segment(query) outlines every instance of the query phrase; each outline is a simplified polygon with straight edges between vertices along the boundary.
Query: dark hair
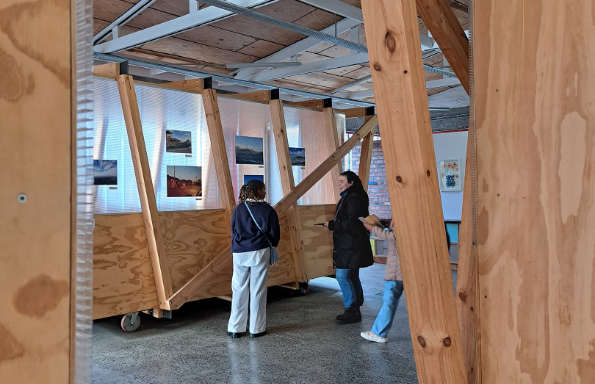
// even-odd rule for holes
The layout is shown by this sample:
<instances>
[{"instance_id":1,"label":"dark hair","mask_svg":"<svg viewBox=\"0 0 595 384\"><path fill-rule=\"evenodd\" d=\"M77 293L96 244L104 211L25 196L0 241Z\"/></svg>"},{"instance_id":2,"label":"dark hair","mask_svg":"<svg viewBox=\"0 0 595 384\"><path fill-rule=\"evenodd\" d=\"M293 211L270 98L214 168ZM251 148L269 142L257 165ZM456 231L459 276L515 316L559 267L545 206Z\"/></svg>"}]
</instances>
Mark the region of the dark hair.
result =
<instances>
[{"instance_id":1,"label":"dark hair","mask_svg":"<svg viewBox=\"0 0 595 384\"><path fill-rule=\"evenodd\" d=\"M361 180L357 174L352 171L345 171L341 173L340 174L340 175L346 177L348 183L355 185L362 185L362 184Z\"/></svg>"},{"instance_id":2,"label":"dark hair","mask_svg":"<svg viewBox=\"0 0 595 384\"><path fill-rule=\"evenodd\" d=\"M252 179L244 186L246 186L247 198L254 199L259 199L259 194L258 192L265 189L265 185L262 181L254 179Z\"/></svg>"}]
</instances>

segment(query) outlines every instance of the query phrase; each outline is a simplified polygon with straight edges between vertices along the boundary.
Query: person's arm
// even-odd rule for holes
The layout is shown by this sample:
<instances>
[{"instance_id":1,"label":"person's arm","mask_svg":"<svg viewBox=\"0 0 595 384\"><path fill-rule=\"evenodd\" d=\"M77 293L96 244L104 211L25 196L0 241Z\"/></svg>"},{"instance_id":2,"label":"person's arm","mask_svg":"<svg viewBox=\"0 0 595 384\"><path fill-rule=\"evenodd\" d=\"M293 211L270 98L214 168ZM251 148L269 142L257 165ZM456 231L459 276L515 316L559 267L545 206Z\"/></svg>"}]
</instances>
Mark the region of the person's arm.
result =
<instances>
[{"instance_id":1,"label":"person's arm","mask_svg":"<svg viewBox=\"0 0 595 384\"><path fill-rule=\"evenodd\" d=\"M277 247L279 243L280 239L280 227L279 223L278 216L275 210L271 208L271 210L269 216L269 235L271 243L274 247Z\"/></svg>"},{"instance_id":2,"label":"person's arm","mask_svg":"<svg viewBox=\"0 0 595 384\"><path fill-rule=\"evenodd\" d=\"M335 231L339 231L343 233L353 233L353 229L359 227L361 228L362 224L359 219L362 214L360 207L360 203L357 199L352 197L348 197L345 201L341 209L341 213L336 216L341 220L335 220L333 224L333 228Z\"/></svg>"}]
</instances>

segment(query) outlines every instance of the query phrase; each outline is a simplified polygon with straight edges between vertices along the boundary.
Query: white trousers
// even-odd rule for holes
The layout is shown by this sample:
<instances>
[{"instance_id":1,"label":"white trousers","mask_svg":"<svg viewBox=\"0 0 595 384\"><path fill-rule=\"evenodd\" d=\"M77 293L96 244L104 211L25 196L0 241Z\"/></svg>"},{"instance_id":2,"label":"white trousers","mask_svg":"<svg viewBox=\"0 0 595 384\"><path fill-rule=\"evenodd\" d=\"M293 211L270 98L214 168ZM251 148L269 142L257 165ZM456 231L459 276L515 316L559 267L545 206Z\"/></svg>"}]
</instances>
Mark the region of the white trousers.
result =
<instances>
[{"instance_id":1,"label":"white trousers","mask_svg":"<svg viewBox=\"0 0 595 384\"><path fill-rule=\"evenodd\" d=\"M246 331L248 315L248 306L250 314L250 323L249 327L250 333L254 334L264 332L266 328L267 277L268 274L269 248L252 252L234 253L233 258L232 293L231 313L228 325L228 332L240 333Z\"/></svg>"}]
</instances>

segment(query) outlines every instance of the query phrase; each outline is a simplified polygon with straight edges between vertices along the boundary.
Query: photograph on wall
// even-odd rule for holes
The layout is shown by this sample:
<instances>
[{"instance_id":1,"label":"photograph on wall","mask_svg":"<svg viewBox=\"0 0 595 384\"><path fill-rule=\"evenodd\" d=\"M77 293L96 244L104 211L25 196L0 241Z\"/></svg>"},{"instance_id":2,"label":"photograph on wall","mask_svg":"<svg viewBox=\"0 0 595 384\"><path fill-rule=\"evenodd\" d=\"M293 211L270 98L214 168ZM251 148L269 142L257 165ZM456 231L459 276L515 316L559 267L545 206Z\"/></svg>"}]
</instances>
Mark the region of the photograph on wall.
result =
<instances>
[{"instance_id":1,"label":"photograph on wall","mask_svg":"<svg viewBox=\"0 0 595 384\"><path fill-rule=\"evenodd\" d=\"M191 132L189 131L170 130L166 130L166 152L175 153L181 153L190 154L192 153L191 136Z\"/></svg>"},{"instance_id":2,"label":"photograph on wall","mask_svg":"<svg viewBox=\"0 0 595 384\"><path fill-rule=\"evenodd\" d=\"M461 176L459 160L441 160L440 163L440 169L439 167L440 175L440 190L444 192L457 192L461 191Z\"/></svg>"},{"instance_id":3,"label":"photograph on wall","mask_svg":"<svg viewBox=\"0 0 595 384\"><path fill-rule=\"evenodd\" d=\"M258 180L264 183L264 175L251 175L245 174L244 177L244 185L248 183L251 180Z\"/></svg>"},{"instance_id":4,"label":"photograph on wall","mask_svg":"<svg viewBox=\"0 0 595 384\"><path fill-rule=\"evenodd\" d=\"M93 160L94 176L94 185L117 185L117 160Z\"/></svg>"},{"instance_id":5,"label":"photograph on wall","mask_svg":"<svg viewBox=\"0 0 595 384\"><path fill-rule=\"evenodd\" d=\"M263 139L258 137L236 136L235 138L236 164L264 165L263 146Z\"/></svg>"},{"instance_id":6,"label":"photograph on wall","mask_svg":"<svg viewBox=\"0 0 595 384\"><path fill-rule=\"evenodd\" d=\"M196 166L189 166L167 165L167 197L198 197L202 196L202 167Z\"/></svg>"},{"instance_id":7,"label":"photograph on wall","mask_svg":"<svg viewBox=\"0 0 595 384\"><path fill-rule=\"evenodd\" d=\"M289 149L291 161L292 166L305 166L305 148L299 148L289 147Z\"/></svg>"}]
</instances>

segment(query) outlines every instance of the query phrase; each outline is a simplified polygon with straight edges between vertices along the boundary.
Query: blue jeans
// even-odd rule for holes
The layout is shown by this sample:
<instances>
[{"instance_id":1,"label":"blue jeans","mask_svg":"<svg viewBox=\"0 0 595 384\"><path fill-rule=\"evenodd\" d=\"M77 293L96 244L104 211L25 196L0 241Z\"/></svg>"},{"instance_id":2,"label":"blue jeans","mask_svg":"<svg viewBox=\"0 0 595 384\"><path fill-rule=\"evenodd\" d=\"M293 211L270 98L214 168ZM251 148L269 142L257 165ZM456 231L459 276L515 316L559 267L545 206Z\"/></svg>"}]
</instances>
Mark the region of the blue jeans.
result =
<instances>
[{"instance_id":1,"label":"blue jeans","mask_svg":"<svg viewBox=\"0 0 595 384\"><path fill-rule=\"evenodd\" d=\"M399 300L403 292L403 282L399 280L393 280L389 281L385 281L384 287L383 302L382 306L378 314L372 327L372 332L378 336L386 338L391 327L398 306Z\"/></svg>"},{"instance_id":2,"label":"blue jeans","mask_svg":"<svg viewBox=\"0 0 595 384\"><path fill-rule=\"evenodd\" d=\"M345 308L355 307L359 308L363 303L363 291L359 277L359 268L355 269L336 269L336 278L342 291L343 299L343 303Z\"/></svg>"}]
</instances>

